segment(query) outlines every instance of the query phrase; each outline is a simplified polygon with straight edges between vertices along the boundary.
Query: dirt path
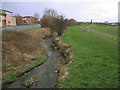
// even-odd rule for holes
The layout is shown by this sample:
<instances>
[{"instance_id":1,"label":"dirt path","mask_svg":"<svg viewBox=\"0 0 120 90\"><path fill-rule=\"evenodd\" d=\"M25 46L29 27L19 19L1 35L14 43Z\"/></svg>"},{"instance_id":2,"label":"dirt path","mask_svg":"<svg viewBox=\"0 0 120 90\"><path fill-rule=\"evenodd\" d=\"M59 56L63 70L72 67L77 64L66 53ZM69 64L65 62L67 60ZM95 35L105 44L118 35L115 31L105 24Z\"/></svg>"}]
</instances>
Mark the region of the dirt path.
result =
<instances>
[{"instance_id":1,"label":"dirt path","mask_svg":"<svg viewBox=\"0 0 120 90\"><path fill-rule=\"evenodd\" d=\"M30 86L32 87L29 88L53 88L56 82L57 73L54 71L55 66L56 62L55 59L56 61L56 59L60 54L58 51L52 48L51 47L52 43L52 39L51 38L45 39L44 42L45 46L47 49L48 55L49 57L45 63L34 69L29 72L28 74L24 75L21 77L15 82L10 85L9 88L28 88L23 85L22 84L22 83L31 78L35 76L37 77L37 78L34 84Z\"/></svg>"}]
</instances>

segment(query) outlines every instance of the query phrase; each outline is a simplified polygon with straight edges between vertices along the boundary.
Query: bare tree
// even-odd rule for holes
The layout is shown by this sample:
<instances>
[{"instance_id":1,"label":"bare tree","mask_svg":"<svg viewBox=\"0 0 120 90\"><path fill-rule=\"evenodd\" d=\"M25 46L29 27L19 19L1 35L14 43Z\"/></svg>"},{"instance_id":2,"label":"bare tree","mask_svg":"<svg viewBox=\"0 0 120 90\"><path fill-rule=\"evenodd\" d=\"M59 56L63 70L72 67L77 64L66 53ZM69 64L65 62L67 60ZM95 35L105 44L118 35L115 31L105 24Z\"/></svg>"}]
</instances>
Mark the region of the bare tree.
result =
<instances>
[{"instance_id":1,"label":"bare tree","mask_svg":"<svg viewBox=\"0 0 120 90\"><path fill-rule=\"evenodd\" d=\"M57 15L57 11L54 11L56 10L49 8L51 9L45 9L44 14L45 15L55 17L57 17L58 13Z\"/></svg>"},{"instance_id":2,"label":"bare tree","mask_svg":"<svg viewBox=\"0 0 120 90\"><path fill-rule=\"evenodd\" d=\"M22 25L24 22L22 18L22 16L16 16L16 21L17 25Z\"/></svg>"},{"instance_id":3,"label":"bare tree","mask_svg":"<svg viewBox=\"0 0 120 90\"><path fill-rule=\"evenodd\" d=\"M40 16L39 13L35 13L34 16L37 20Z\"/></svg>"},{"instance_id":4,"label":"bare tree","mask_svg":"<svg viewBox=\"0 0 120 90\"><path fill-rule=\"evenodd\" d=\"M34 16L35 22L35 23L39 23L39 20L38 20L40 16L39 13L36 13L32 16Z\"/></svg>"},{"instance_id":5,"label":"bare tree","mask_svg":"<svg viewBox=\"0 0 120 90\"><path fill-rule=\"evenodd\" d=\"M58 15L56 11L53 9L45 9L44 14L41 20L41 25L44 27L49 27L51 30L51 34L54 34L54 32L57 32L59 36L61 36L66 27L65 20L63 15Z\"/></svg>"},{"instance_id":6,"label":"bare tree","mask_svg":"<svg viewBox=\"0 0 120 90\"><path fill-rule=\"evenodd\" d=\"M17 25L20 25L24 24L23 17L18 13L17 12L14 16L16 17L16 21Z\"/></svg>"}]
</instances>

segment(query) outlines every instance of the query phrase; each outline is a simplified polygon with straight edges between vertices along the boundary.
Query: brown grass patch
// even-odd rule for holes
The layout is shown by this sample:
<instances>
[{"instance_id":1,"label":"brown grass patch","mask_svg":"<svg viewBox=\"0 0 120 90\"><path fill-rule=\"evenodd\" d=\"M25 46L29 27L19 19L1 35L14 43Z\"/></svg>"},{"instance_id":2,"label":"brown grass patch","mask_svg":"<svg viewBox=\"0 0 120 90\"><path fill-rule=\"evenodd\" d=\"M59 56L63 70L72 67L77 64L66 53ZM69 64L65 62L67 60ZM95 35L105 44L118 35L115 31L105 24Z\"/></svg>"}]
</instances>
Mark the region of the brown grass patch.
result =
<instances>
[{"instance_id":1,"label":"brown grass patch","mask_svg":"<svg viewBox=\"0 0 120 90\"><path fill-rule=\"evenodd\" d=\"M56 63L55 69L59 72L57 79L57 87L60 88L62 87L60 86L64 83L65 79L69 74L68 69L70 64L68 64L70 63L66 64L61 63L63 62L63 58L58 58L56 61L57 65Z\"/></svg>"},{"instance_id":2,"label":"brown grass patch","mask_svg":"<svg viewBox=\"0 0 120 90\"><path fill-rule=\"evenodd\" d=\"M56 64L55 69L56 70L59 72L57 79L57 88L61 88L61 84L62 86L66 78L69 74L68 69L70 64L72 64L73 60L72 60L74 56L72 49L69 45L63 42L62 43L62 39L61 41L58 37L54 37L53 40L54 45L55 43L56 48L54 49L59 49L60 52L61 50L62 55L63 53L64 59L61 57L56 60Z\"/></svg>"},{"instance_id":3,"label":"brown grass patch","mask_svg":"<svg viewBox=\"0 0 120 90\"><path fill-rule=\"evenodd\" d=\"M25 81L25 82L22 84L28 88L35 83L35 82L37 78L37 76L35 76Z\"/></svg>"},{"instance_id":4,"label":"brown grass patch","mask_svg":"<svg viewBox=\"0 0 120 90\"><path fill-rule=\"evenodd\" d=\"M3 76L7 76L8 75L12 72L18 70L22 67L26 66L30 63L33 62L37 62L38 59L44 55L47 55L46 49L44 48L43 39L42 37L48 35L49 35L49 29L44 29L46 28L42 29L41 29L37 31L30 32L18 31L20 32L16 31L6 31L2 33L2 66L3 68L2 72Z\"/></svg>"},{"instance_id":5,"label":"brown grass patch","mask_svg":"<svg viewBox=\"0 0 120 90\"><path fill-rule=\"evenodd\" d=\"M72 53L72 48L67 44L63 42L62 43L62 39L61 41L58 37L54 37L53 42L55 45L56 46L55 49L59 49L65 58L65 60L66 58L65 63L67 63L72 60L72 59L74 56L73 51Z\"/></svg>"}]
</instances>

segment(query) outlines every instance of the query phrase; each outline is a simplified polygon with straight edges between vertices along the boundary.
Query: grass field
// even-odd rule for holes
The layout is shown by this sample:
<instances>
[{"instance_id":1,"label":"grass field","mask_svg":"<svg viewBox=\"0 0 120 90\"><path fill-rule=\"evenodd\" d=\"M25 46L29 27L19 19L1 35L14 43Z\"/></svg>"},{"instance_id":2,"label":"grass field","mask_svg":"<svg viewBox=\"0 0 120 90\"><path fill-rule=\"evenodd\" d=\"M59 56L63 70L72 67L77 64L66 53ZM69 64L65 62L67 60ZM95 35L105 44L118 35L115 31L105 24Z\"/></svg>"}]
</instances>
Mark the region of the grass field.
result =
<instances>
[{"instance_id":1,"label":"grass field","mask_svg":"<svg viewBox=\"0 0 120 90\"><path fill-rule=\"evenodd\" d=\"M98 35L92 32L87 32L83 30L77 30L80 29L80 26L72 26L67 28L67 31L65 35L61 37L62 41L73 47L72 48L72 49L74 53L74 59L72 64L70 65L69 70L69 75L66 79L62 87L67 88L77 88L75 87L82 88L114 88L118 87L118 47L117 42L111 41L101 37ZM100 25L97 27L90 28L93 29L100 30L104 32L112 34L112 30L113 32L114 30L110 28L110 31L108 28L110 27L102 26L101 28ZM116 30L113 34L116 35ZM81 25L83 26L81 27L87 27L85 26ZM103 28L102 30L100 29Z\"/></svg>"},{"instance_id":2,"label":"grass field","mask_svg":"<svg viewBox=\"0 0 120 90\"><path fill-rule=\"evenodd\" d=\"M118 27L114 26L103 25L99 24L94 25L90 24L89 25L87 24L81 24L81 27L86 28L87 27L91 28L89 29L92 30L105 33L108 34L118 37Z\"/></svg>"}]
</instances>

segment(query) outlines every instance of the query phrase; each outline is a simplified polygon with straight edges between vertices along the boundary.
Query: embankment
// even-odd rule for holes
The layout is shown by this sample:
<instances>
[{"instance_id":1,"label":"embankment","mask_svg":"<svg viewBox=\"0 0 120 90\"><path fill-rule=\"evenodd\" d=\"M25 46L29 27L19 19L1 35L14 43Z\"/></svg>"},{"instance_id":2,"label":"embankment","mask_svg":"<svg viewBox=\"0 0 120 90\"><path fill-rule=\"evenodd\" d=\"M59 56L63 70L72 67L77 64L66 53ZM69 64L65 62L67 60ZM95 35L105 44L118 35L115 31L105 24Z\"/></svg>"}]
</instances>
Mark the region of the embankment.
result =
<instances>
[{"instance_id":1,"label":"embankment","mask_svg":"<svg viewBox=\"0 0 120 90\"><path fill-rule=\"evenodd\" d=\"M69 70L68 72L69 65L74 61L72 60L74 55L72 50L71 46L70 46L67 44L63 42L62 43L62 39L61 41L58 37L53 37L53 46L56 47L54 48L59 50L59 53L60 51L63 56L63 57L58 58L56 61L56 69L59 74L58 74L56 87L59 88L61 88L61 86L64 82L66 77L69 75Z\"/></svg>"},{"instance_id":2,"label":"embankment","mask_svg":"<svg viewBox=\"0 0 120 90\"><path fill-rule=\"evenodd\" d=\"M15 31L6 31L2 33L2 77L3 75L2 79L3 85L14 81L16 80L18 76L20 76L27 71L36 66L44 62L47 58L48 57L47 54L45 47L44 48L43 37L49 36L48 35L50 34L50 30L48 28L44 28L39 30L30 32L20 31L21 32Z\"/></svg>"}]
</instances>

